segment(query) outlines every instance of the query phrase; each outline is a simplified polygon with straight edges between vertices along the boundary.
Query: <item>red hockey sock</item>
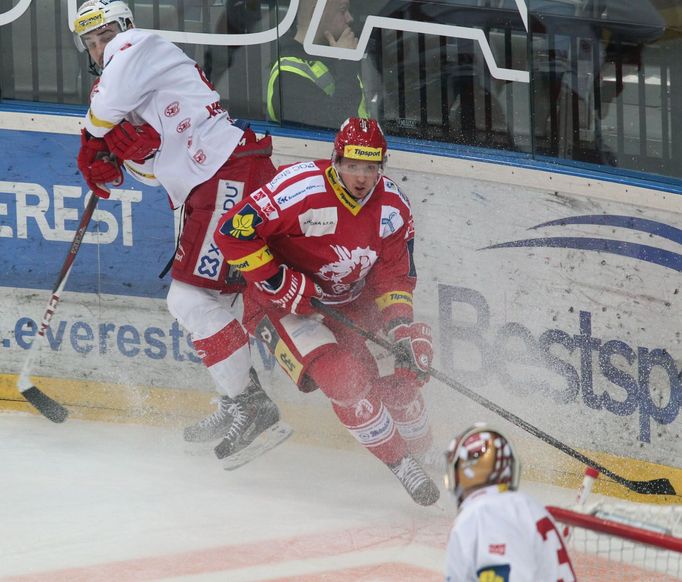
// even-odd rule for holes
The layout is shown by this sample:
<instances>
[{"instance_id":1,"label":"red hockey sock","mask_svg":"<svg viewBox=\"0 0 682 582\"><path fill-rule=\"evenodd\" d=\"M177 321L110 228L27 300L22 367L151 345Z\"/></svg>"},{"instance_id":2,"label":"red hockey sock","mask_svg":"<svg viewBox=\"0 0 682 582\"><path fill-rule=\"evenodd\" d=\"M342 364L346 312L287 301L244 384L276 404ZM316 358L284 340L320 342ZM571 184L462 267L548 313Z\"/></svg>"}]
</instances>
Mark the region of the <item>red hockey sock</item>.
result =
<instances>
[{"instance_id":1,"label":"red hockey sock","mask_svg":"<svg viewBox=\"0 0 682 582\"><path fill-rule=\"evenodd\" d=\"M332 402L333 409L340 421L363 446L384 463L393 463L401 459L406 453L405 442L396 429L392 416L377 394L371 388L377 373L370 355L343 349L327 352L311 363L306 373Z\"/></svg>"},{"instance_id":2,"label":"red hockey sock","mask_svg":"<svg viewBox=\"0 0 682 582\"><path fill-rule=\"evenodd\" d=\"M333 408L340 421L358 441L372 454L385 463L395 463L405 455L407 450L405 442L397 430L391 414L385 406L378 400L369 395L352 406L344 407L333 402Z\"/></svg>"},{"instance_id":3,"label":"red hockey sock","mask_svg":"<svg viewBox=\"0 0 682 582\"><path fill-rule=\"evenodd\" d=\"M393 376L376 379L372 393L377 395L384 403L393 417L397 430L406 442L410 452L418 455L427 451L431 445L433 440L429 420L428 412L419 386L404 382Z\"/></svg>"},{"instance_id":4,"label":"red hockey sock","mask_svg":"<svg viewBox=\"0 0 682 582\"><path fill-rule=\"evenodd\" d=\"M405 441L410 452L419 455L426 452L431 446L433 439L428 414L423 397L417 393L417 397L411 402L406 405L400 406L387 406L393 418L398 431Z\"/></svg>"},{"instance_id":5,"label":"red hockey sock","mask_svg":"<svg viewBox=\"0 0 682 582\"><path fill-rule=\"evenodd\" d=\"M202 339L194 339L193 343L198 356L207 367L211 367L227 359L240 349L248 345L248 337L243 328L238 321L234 319L218 332L208 338Z\"/></svg>"}]
</instances>

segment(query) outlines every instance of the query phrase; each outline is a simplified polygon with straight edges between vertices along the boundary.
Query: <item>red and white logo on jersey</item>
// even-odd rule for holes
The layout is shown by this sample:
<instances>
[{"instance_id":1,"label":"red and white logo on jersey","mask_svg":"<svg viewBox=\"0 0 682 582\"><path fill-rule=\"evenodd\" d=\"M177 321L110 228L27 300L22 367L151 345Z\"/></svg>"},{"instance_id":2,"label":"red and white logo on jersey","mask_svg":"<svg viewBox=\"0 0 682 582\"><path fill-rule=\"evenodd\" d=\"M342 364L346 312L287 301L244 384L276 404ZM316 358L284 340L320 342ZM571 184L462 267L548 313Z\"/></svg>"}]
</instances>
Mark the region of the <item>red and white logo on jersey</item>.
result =
<instances>
[{"instance_id":1,"label":"red and white logo on jersey","mask_svg":"<svg viewBox=\"0 0 682 582\"><path fill-rule=\"evenodd\" d=\"M273 204L270 202L261 207L263 212L269 220L277 219L279 215L276 209Z\"/></svg>"},{"instance_id":2,"label":"red and white logo on jersey","mask_svg":"<svg viewBox=\"0 0 682 582\"><path fill-rule=\"evenodd\" d=\"M322 266L318 271L319 276L324 280L333 282L332 287L336 293L341 293L346 291L350 288L350 284L354 283L364 278L371 269L378 257L377 253L372 249L368 247L362 248L357 247L351 251L347 247L340 245L330 245L337 256L338 260Z\"/></svg>"},{"instance_id":3,"label":"red and white logo on jersey","mask_svg":"<svg viewBox=\"0 0 682 582\"><path fill-rule=\"evenodd\" d=\"M265 198L266 194L260 189L258 190L257 190L251 194L252 199L257 202Z\"/></svg>"},{"instance_id":4,"label":"red and white logo on jersey","mask_svg":"<svg viewBox=\"0 0 682 582\"><path fill-rule=\"evenodd\" d=\"M177 125L176 129L177 133L182 133L188 129L191 125L191 119L189 118L185 118Z\"/></svg>"},{"instance_id":5,"label":"red and white logo on jersey","mask_svg":"<svg viewBox=\"0 0 682 582\"><path fill-rule=\"evenodd\" d=\"M164 111L164 115L167 117L172 117L178 114L180 110L179 102L178 101L174 101L167 106Z\"/></svg>"},{"instance_id":6,"label":"red and white logo on jersey","mask_svg":"<svg viewBox=\"0 0 682 582\"><path fill-rule=\"evenodd\" d=\"M185 252L183 248L181 243L178 243L178 246L175 255L174 260L181 263L185 256Z\"/></svg>"},{"instance_id":7,"label":"red and white logo on jersey","mask_svg":"<svg viewBox=\"0 0 682 582\"><path fill-rule=\"evenodd\" d=\"M263 213L269 220L273 220L278 218L279 214L277 210L273 204L261 188L252 193L251 197L261 209Z\"/></svg>"},{"instance_id":8,"label":"red and white logo on jersey","mask_svg":"<svg viewBox=\"0 0 682 582\"><path fill-rule=\"evenodd\" d=\"M194 154L193 159L199 164L203 164L206 160L206 156L203 150L199 150Z\"/></svg>"},{"instance_id":9,"label":"red and white logo on jersey","mask_svg":"<svg viewBox=\"0 0 682 582\"><path fill-rule=\"evenodd\" d=\"M506 544L489 544L489 553L492 554L505 555L506 551Z\"/></svg>"}]
</instances>

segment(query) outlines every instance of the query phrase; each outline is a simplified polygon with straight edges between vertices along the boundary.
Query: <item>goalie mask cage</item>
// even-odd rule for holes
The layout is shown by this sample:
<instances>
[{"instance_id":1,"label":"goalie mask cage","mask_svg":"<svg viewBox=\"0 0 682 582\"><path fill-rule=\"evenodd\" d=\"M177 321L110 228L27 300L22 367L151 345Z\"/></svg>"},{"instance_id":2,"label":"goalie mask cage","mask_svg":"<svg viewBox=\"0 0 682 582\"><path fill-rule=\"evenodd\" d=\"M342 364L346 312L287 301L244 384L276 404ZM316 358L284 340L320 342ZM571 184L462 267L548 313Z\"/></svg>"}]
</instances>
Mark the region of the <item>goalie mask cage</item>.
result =
<instances>
[{"instance_id":1,"label":"goalie mask cage","mask_svg":"<svg viewBox=\"0 0 682 582\"><path fill-rule=\"evenodd\" d=\"M578 511L552 506L546 507L560 527L578 579L582 582L601 581L656 582L682 580L682 506L649 505L632 503L599 503Z\"/></svg>"}]
</instances>

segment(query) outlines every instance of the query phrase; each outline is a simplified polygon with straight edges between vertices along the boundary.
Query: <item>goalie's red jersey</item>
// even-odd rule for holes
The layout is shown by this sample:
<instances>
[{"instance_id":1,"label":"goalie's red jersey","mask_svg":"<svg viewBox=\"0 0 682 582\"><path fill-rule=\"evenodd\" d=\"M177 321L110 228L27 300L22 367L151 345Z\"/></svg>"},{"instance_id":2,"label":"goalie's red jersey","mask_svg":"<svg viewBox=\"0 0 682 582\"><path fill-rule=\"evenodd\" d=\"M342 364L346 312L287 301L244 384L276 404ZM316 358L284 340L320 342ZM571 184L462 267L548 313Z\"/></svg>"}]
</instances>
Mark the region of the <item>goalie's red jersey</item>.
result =
<instances>
[{"instance_id":1,"label":"goalie's red jersey","mask_svg":"<svg viewBox=\"0 0 682 582\"><path fill-rule=\"evenodd\" d=\"M215 241L229 264L241 270L248 282L264 281L276 274L280 264L284 264L311 277L323 290L323 302L331 304L346 304L360 297L375 300L386 322L399 317L412 320L412 294L417 280L412 258L414 230L409 202L394 182L383 175L372 193L360 202L350 196L340 182L336 171L329 161L302 162L286 168L278 173L272 181L254 192L223 217L216 230Z\"/></svg>"}]
</instances>

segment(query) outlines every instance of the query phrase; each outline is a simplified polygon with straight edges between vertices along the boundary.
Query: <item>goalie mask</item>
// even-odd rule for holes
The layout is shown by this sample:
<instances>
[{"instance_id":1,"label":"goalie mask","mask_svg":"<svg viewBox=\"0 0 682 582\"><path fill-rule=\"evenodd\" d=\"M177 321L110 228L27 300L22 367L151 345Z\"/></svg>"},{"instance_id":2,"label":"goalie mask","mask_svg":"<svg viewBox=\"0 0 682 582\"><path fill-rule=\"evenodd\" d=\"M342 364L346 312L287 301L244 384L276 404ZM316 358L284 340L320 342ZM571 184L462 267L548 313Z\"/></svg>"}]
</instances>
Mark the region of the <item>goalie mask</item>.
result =
<instances>
[{"instance_id":1,"label":"goalie mask","mask_svg":"<svg viewBox=\"0 0 682 582\"><path fill-rule=\"evenodd\" d=\"M444 476L445 487L455 495L459 506L467 495L477 489L491 485L507 485L512 491L518 488L520 465L509 440L499 430L490 428L482 423L478 423L451 441L445 454L446 460L446 472Z\"/></svg>"},{"instance_id":2,"label":"goalie mask","mask_svg":"<svg viewBox=\"0 0 682 582\"><path fill-rule=\"evenodd\" d=\"M120 33L134 26L133 14L127 4L120 0L87 0L77 11L75 19L70 24L70 28L73 34L76 47L81 53L87 50L83 40L83 36L114 22L118 27ZM96 64L90 59L90 71L98 76L101 72Z\"/></svg>"}]
</instances>

